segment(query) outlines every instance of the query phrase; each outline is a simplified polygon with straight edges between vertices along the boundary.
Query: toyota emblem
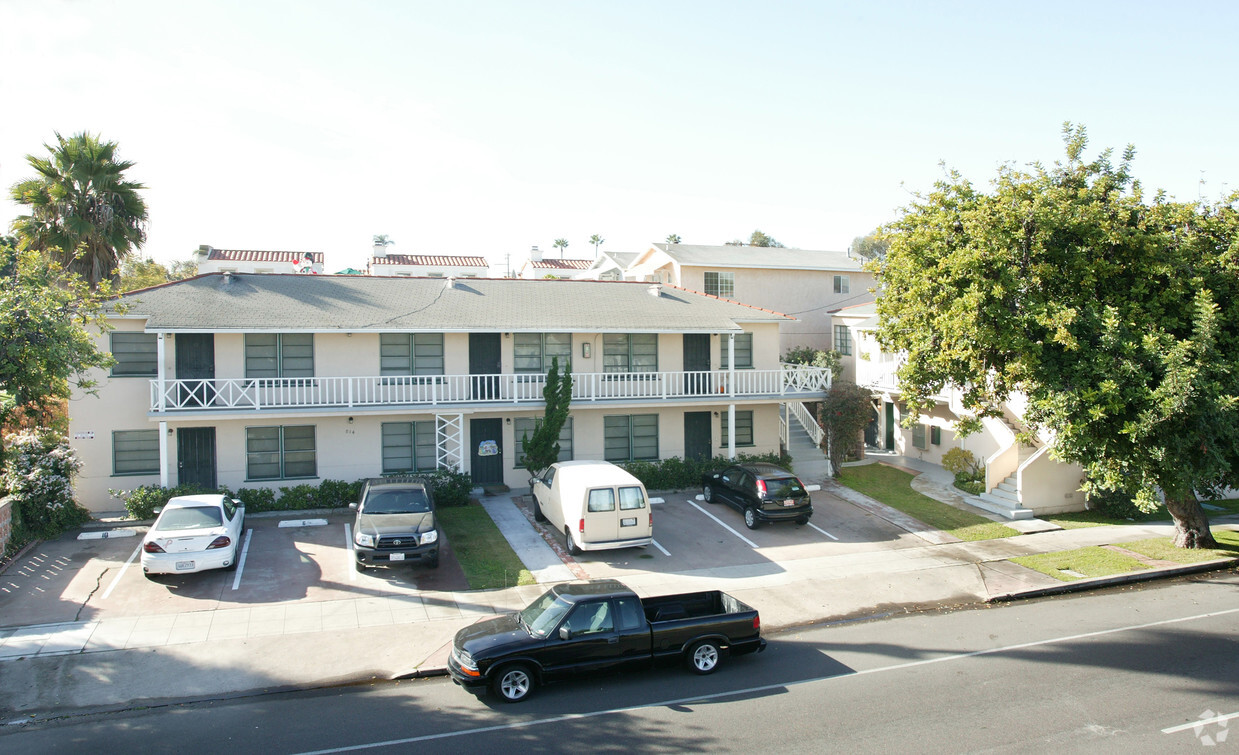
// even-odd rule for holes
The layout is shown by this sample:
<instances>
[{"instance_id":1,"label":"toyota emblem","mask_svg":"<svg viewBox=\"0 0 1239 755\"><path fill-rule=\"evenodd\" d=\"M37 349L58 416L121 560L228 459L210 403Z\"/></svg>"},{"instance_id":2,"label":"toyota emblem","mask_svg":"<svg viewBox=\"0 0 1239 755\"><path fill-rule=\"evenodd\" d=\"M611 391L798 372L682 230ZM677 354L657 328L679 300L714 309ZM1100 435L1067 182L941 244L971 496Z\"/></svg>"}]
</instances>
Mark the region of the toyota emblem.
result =
<instances>
[{"instance_id":1,"label":"toyota emblem","mask_svg":"<svg viewBox=\"0 0 1239 755\"><path fill-rule=\"evenodd\" d=\"M394 545L398 546L402 544L402 540L398 539L397 539L393 541Z\"/></svg>"}]
</instances>

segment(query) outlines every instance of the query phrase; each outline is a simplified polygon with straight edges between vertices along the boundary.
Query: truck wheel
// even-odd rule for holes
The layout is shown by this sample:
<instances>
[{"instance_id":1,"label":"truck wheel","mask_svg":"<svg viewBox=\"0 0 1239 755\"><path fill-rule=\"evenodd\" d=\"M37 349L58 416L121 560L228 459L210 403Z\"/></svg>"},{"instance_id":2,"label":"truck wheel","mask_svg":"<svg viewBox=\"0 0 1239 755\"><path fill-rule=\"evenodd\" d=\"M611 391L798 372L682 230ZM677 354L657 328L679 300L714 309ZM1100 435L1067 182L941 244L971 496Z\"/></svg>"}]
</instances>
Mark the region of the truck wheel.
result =
<instances>
[{"instance_id":1,"label":"truck wheel","mask_svg":"<svg viewBox=\"0 0 1239 755\"><path fill-rule=\"evenodd\" d=\"M433 558L426 561L427 568L436 569L440 566L440 555L436 554Z\"/></svg>"},{"instance_id":2,"label":"truck wheel","mask_svg":"<svg viewBox=\"0 0 1239 755\"><path fill-rule=\"evenodd\" d=\"M809 521L809 516L800 516L795 520L798 525L807 525Z\"/></svg>"},{"instance_id":3,"label":"truck wheel","mask_svg":"<svg viewBox=\"0 0 1239 755\"><path fill-rule=\"evenodd\" d=\"M358 573L365 573L366 568L362 562L355 560L354 564L355 568Z\"/></svg>"},{"instance_id":4,"label":"truck wheel","mask_svg":"<svg viewBox=\"0 0 1239 755\"><path fill-rule=\"evenodd\" d=\"M583 552L575 543L571 535L569 528L565 526L564 531L565 543L565 547L569 555L575 556L579 555Z\"/></svg>"},{"instance_id":5,"label":"truck wheel","mask_svg":"<svg viewBox=\"0 0 1239 755\"><path fill-rule=\"evenodd\" d=\"M693 645L687 656L687 660L690 670L699 675L704 675L712 673L717 669L721 658L720 648L716 642L709 640L703 640Z\"/></svg>"},{"instance_id":6,"label":"truck wheel","mask_svg":"<svg viewBox=\"0 0 1239 755\"><path fill-rule=\"evenodd\" d=\"M714 492L711 485L706 484L703 488L703 496L704 500L708 503L714 503Z\"/></svg>"},{"instance_id":7,"label":"truck wheel","mask_svg":"<svg viewBox=\"0 0 1239 755\"><path fill-rule=\"evenodd\" d=\"M536 684L531 670L526 666L517 664L501 668L492 679L492 692L505 703L515 703L524 700L534 691Z\"/></svg>"},{"instance_id":8,"label":"truck wheel","mask_svg":"<svg viewBox=\"0 0 1239 755\"><path fill-rule=\"evenodd\" d=\"M747 507L744 512L744 520L746 527L752 530L757 529L760 523L757 517L756 509L752 507Z\"/></svg>"},{"instance_id":9,"label":"truck wheel","mask_svg":"<svg viewBox=\"0 0 1239 755\"><path fill-rule=\"evenodd\" d=\"M540 507L540 503L536 496L533 496L533 505L534 519L538 522L546 522L547 520Z\"/></svg>"}]
</instances>

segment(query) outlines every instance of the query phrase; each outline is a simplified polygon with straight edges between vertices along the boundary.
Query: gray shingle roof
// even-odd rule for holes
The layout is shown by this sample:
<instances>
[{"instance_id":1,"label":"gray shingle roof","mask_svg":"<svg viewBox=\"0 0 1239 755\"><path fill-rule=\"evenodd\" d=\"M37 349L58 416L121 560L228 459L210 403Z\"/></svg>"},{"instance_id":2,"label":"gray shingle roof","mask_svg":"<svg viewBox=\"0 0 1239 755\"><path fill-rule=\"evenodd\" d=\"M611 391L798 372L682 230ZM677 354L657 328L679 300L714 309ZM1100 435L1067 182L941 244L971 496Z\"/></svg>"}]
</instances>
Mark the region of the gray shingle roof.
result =
<instances>
[{"instance_id":1,"label":"gray shingle roof","mask_svg":"<svg viewBox=\"0 0 1239 755\"><path fill-rule=\"evenodd\" d=\"M448 279L214 273L129 293L117 298L129 308L122 317L147 319L147 331L261 331L265 330L368 331L665 332L722 332L738 330L738 323L791 321L790 316L664 285L660 297L651 296L647 283L550 280L484 279L455 279L455 288L448 288Z\"/></svg>"},{"instance_id":2,"label":"gray shingle roof","mask_svg":"<svg viewBox=\"0 0 1239 755\"><path fill-rule=\"evenodd\" d=\"M661 243L653 245L684 265L747 268L773 268L797 270L823 270L860 271L864 261L850 256L845 252L817 251L772 247L687 245L683 244L675 245Z\"/></svg>"}]
</instances>

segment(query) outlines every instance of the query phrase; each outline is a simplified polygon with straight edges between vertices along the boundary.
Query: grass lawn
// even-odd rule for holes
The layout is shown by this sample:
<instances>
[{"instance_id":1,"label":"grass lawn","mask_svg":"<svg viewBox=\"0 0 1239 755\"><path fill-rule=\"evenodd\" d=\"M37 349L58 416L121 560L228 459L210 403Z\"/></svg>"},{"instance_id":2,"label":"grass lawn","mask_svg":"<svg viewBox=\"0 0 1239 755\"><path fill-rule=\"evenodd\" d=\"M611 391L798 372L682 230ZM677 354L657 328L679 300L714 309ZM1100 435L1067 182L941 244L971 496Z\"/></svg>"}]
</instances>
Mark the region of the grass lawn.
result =
<instances>
[{"instance_id":1,"label":"grass lawn","mask_svg":"<svg viewBox=\"0 0 1239 755\"><path fill-rule=\"evenodd\" d=\"M1138 515L1132 519L1112 517L1099 510L1091 510L1050 515L1042 518L1066 529L1070 529L1108 525L1153 522L1171 520L1170 515L1163 506L1159 506L1154 511ZM1222 499L1224 500L1202 501L1204 505L1217 507L1220 511L1209 508L1204 509L1209 517L1239 514L1239 499Z\"/></svg>"},{"instance_id":2,"label":"grass lawn","mask_svg":"<svg viewBox=\"0 0 1239 755\"><path fill-rule=\"evenodd\" d=\"M1174 547L1170 538L1155 538L1116 544L1121 547L1151 558L1186 564L1196 563L1224 558L1239 558L1239 533L1227 530L1214 530L1213 534L1219 545L1218 549L1183 549Z\"/></svg>"},{"instance_id":3,"label":"grass lawn","mask_svg":"<svg viewBox=\"0 0 1239 755\"><path fill-rule=\"evenodd\" d=\"M943 530L965 541L996 539L1019 535L1018 531L1001 524L930 498L912 489L910 483L914 475L882 464L871 464L862 466L842 468L839 481L843 484L938 529Z\"/></svg>"},{"instance_id":4,"label":"grass lawn","mask_svg":"<svg viewBox=\"0 0 1239 755\"><path fill-rule=\"evenodd\" d=\"M1150 568L1130 556L1096 546L1091 546L1072 550L1012 558L1011 561L1065 582L1075 581L1084 577L1097 577L1118 574ZM1077 574L1064 573L1064 568Z\"/></svg>"},{"instance_id":5,"label":"grass lawn","mask_svg":"<svg viewBox=\"0 0 1239 755\"><path fill-rule=\"evenodd\" d=\"M534 584L535 580L522 563L481 504L472 502L465 506L442 507L436 511L441 525L472 589L487 589Z\"/></svg>"}]
</instances>

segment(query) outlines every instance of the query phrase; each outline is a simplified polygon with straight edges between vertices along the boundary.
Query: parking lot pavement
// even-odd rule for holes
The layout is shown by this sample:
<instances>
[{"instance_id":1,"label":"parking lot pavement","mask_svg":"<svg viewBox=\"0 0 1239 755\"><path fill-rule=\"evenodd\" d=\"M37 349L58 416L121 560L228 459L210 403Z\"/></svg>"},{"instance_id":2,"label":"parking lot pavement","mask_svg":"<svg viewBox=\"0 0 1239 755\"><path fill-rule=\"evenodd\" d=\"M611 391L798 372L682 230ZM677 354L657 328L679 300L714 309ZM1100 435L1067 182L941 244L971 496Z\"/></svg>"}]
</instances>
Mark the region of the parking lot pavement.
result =
<instances>
[{"instance_id":1,"label":"parking lot pavement","mask_svg":"<svg viewBox=\"0 0 1239 755\"><path fill-rule=\"evenodd\" d=\"M355 572L347 531L352 519L348 511L314 519L247 517L244 555L236 571L214 570L191 574L161 575L149 580L142 572L138 553L145 527L120 528L134 535L120 538L116 529L106 538L96 537L100 532L74 533L38 545L0 576L0 628L91 621L117 617L142 617L265 605L348 600L360 598L415 597L426 592L466 591L469 586L446 541L438 570L415 565Z\"/></svg>"}]
</instances>

